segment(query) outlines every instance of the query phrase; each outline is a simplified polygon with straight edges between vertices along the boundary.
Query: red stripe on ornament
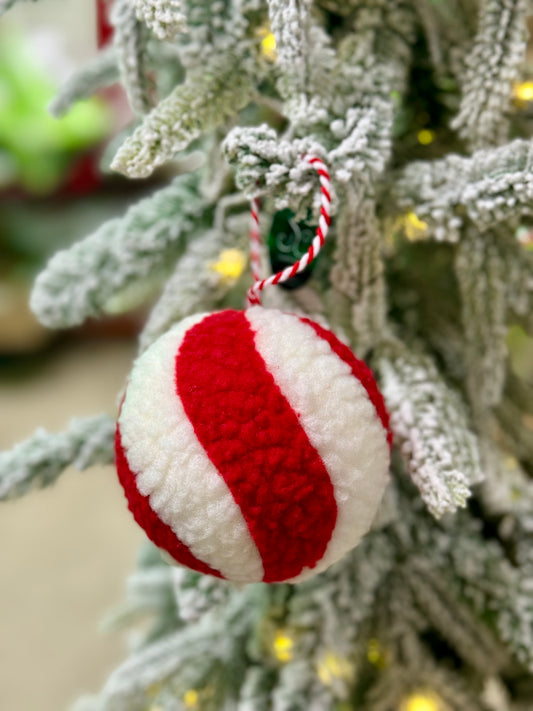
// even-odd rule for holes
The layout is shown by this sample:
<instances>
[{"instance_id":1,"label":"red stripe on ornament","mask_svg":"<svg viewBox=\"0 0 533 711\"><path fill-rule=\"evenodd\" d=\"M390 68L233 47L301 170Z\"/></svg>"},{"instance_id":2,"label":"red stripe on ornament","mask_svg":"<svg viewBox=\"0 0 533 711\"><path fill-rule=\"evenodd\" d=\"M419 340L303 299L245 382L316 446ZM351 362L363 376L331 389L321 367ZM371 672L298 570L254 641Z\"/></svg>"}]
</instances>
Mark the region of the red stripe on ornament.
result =
<instances>
[{"instance_id":1,"label":"red stripe on ornament","mask_svg":"<svg viewBox=\"0 0 533 711\"><path fill-rule=\"evenodd\" d=\"M122 445L119 426L117 422L115 441L115 448L116 466L119 480L124 490L128 503L128 507L132 513L136 522L142 527L150 539L155 545L164 550L179 563L199 572L222 578L221 573L195 557L187 546L179 539L171 528L161 520L151 507L149 501L149 497L142 495L137 488L135 475L130 469L126 454Z\"/></svg>"},{"instance_id":2,"label":"red stripe on ornament","mask_svg":"<svg viewBox=\"0 0 533 711\"><path fill-rule=\"evenodd\" d=\"M320 456L311 444L298 419L255 347L254 334L243 312L227 310L210 316L186 332L176 359L177 392L198 439L229 488L240 509L263 562L265 582L276 582L297 576L305 566L313 568L323 556L335 526L337 510L332 483Z\"/></svg>"},{"instance_id":3,"label":"red stripe on ornament","mask_svg":"<svg viewBox=\"0 0 533 711\"><path fill-rule=\"evenodd\" d=\"M350 366L352 373L361 383L365 389L369 398L373 405L387 433L387 441L391 449L393 436L389 424L389 416L382 396L378 388L372 372L368 366L362 361L356 358L348 346L343 343L330 331L322 327L312 320L305 318L300 318L301 321L311 326L317 334L320 337L327 341L334 353Z\"/></svg>"}]
</instances>

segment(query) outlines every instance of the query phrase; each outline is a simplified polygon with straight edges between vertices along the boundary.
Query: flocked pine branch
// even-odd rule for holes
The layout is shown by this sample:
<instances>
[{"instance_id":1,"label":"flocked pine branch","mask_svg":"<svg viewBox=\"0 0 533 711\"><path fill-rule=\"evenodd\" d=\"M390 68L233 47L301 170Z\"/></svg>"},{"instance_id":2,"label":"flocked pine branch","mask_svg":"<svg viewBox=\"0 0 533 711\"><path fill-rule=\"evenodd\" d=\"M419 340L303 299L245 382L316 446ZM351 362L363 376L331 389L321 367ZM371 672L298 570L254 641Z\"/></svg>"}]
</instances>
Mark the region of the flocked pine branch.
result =
<instances>
[{"instance_id":1,"label":"flocked pine branch","mask_svg":"<svg viewBox=\"0 0 533 711\"><path fill-rule=\"evenodd\" d=\"M529 333L533 333L533 254L525 249L512 232L500 229L495 244L498 250L498 257L502 262L505 275L504 285L506 296L506 305L510 314L508 320L512 322L518 320L522 323Z\"/></svg>"},{"instance_id":2,"label":"flocked pine branch","mask_svg":"<svg viewBox=\"0 0 533 711\"><path fill-rule=\"evenodd\" d=\"M171 40L176 34L187 31L187 24L184 0L134 0L136 14L139 21L143 21L160 40Z\"/></svg>"},{"instance_id":3,"label":"flocked pine branch","mask_svg":"<svg viewBox=\"0 0 533 711\"><path fill-rule=\"evenodd\" d=\"M269 689L271 681L271 672L258 664L249 666L245 673L240 691L240 695L236 711L270 711L271 707Z\"/></svg>"},{"instance_id":4,"label":"flocked pine branch","mask_svg":"<svg viewBox=\"0 0 533 711\"><path fill-rule=\"evenodd\" d=\"M398 212L413 210L421 221L427 223L425 237L454 242L459 240L461 228L467 218L481 231L510 221L515 224L522 216L530 216L533 212L533 144L527 140L517 139L502 147L478 151L469 158L453 154L435 161L413 161L399 172L393 186L389 204Z\"/></svg>"},{"instance_id":5,"label":"flocked pine branch","mask_svg":"<svg viewBox=\"0 0 533 711\"><path fill-rule=\"evenodd\" d=\"M414 600L431 626L439 632L443 639L447 640L464 660L481 674L497 674L508 661L507 656L502 652L502 648L488 628L473 611L455 597L453 588L444 570L434 571L426 560L413 558L409 565L408 583L411 589Z\"/></svg>"},{"instance_id":6,"label":"flocked pine branch","mask_svg":"<svg viewBox=\"0 0 533 711\"><path fill-rule=\"evenodd\" d=\"M489 516L496 517L506 516L511 523L508 527L502 530L503 540L514 537L514 523L525 513L528 517L533 509L533 483L516 457L511 456L498 446L486 439L484 457L489 464L486 468L487 475L478 492L478 499L483 509Z\"/></svg>"},{"instance_id":7,"label":"flocked pine branch","mask_svg":"<svg viewBox=\"0 0 533 711\"><path fill-rule=\"evenodd\" d=\"M498 145L506 140L509 130L509 120L512 85L525 58L527 0L482 0L481 5L478 32L464 60L464 69L461 75L462 100L459 112L451 124L473 148L481 148L490 145Z\"/></svg>"},{"instance_id":8,"label":"flocked pine branch","mask_svg":"<svg viewBox=\"0 0 533 711\"><path fill-rule=\"evenodd\" d=\"M332 85L327 72L321 76L323 83L317 82L314 76L314 69L326 66L331 58L325 38L316 29L312 36L317 43L313 44L311 40L311 0L267 0L271 29L276 39L276 70L278 77L277 86L279 93L284 100L284 113L291 121L293 130L298 130L319 120L325 121L327 117L327 110L317 94L317 89L322 92ZM309 56L309 47L314 47L313 58ZM323 55L321 49L325 50Z\"/></svg>"},{"instance_id":9,"label":"flocked pine branch","mask_svg":"<svg viewBox=\"0 0 533 711\"><path fill-rule=\"evenodd\" d=\"M526 601L525 590L530 588L533 571L521 571L510 563L500 543L483 535L481 522L466 511L459 512L442 526L424 527L424 515L417 512L413 502L401 495L400 499L402 507L393 529L402 541L401 549L409 552L405 565L409 585L413 585L413 593L422 612L423 627L429 622L464 658L467 663L474 668L499 673L509 666L509 651L530 667L533 656L533 620L530 601ZM428 551L420 557L420 550ZM402 615L397 616L401 625Z\"/></svg>"},{"instance_id":10,"label":"flocked pine branch","mask_svg":"<svg viewBox=\"0 0 533 711\"><path fill-rule=\"evenodd\" d=\"M155 273L166 271L183 248L185 239L202 211L203 201L197 190L198 178L194 173L176 178L172 184L129 208L123 217L110 220L88 237L69 248L55 254L36 280L30 303L33 310L43 324L52 327L65 327L80 324L88 317L102 314L110 300L141 279L147 279Z\"/></svg>"},{"instance_id":11,"label":"flocked pine branch","mask_svg":"<svg viewBox=\"0 0 533 711\"><path fill-rule=\"evenodd\" d=\"M396 66L388 73L380 68L376 69L378 75L382 70L388 78L379 77L383 85L368 87L368 97L362 95L364 90L357 81L360 77L347 74L341 82L353 82L358 88L358 99L363 103L374 102L376 109L349 108L346 115L331 122L331 132L323 137L332 147L330 151L313 136L292 140L279 139L275 130L267 126L253 127L237 127L229 133L223 144L226 158L236 171L237 186L251 197L266 188L275 195L283 196L287 202L297 199L297 192L304 194L309 188L308 184L292 187L292 182L299 177L298 171L302 153L314 153L324 158L330 167L336 183L346 183L353 179L360 190L371 186L383 172L390 156L393 113L393 104L388 87L397 86L401 80Z\"/></svg>"},{"instance_id":12,"label":"flocked pine branch","mask_svg":"<svg viewBox=\"0 0 533 711\"><path fill-rule=\"evenodd\" d=\"M116 50L112 45L101 50L93 59L67 79L50 105L49 109L52 114L59 117L67 112L76 101L88 98L100 89L110 85L119 80L120 76ZM177 81L182 79L183 70L180 64L178 49L172 45L152 41L147 44L145 58L147 69L157 77L158 88L165 94L169 83L173 87ZM129 132L133 131L134 123L127 127ZM119 148L120 142L115 147L114 153ZM120 139L120 135L113 140Z\"/></svg>"},{"instance_id":13,"label":"flocked pine branch","mask_svg":"<svg viewBox=\"0 0 533 711\"><path fill-rule=\"evenodd\" d=\"M375 212L375 203L370 197L361 197L351 183L345 187L337 224L336 259L331 270L332 292L341 296L338 300L333 293L330 297L340 317L345 312L344 324L348 331L353 333L354 344L358 353L362 357L383 337L386 330L386 315L387 303L385 291L384 268L382 253L382 234Z\"/></svg>"},{"instance_id":14,"label":"flocked pine branch","mask_svg":"<svg viewBox=\"0 0 533 711\"><path fill-rule=\"evenodd\" d=\"M67 467L72 466L82 471L96 464L110 464L114 457L114 436L115 424L113 419L106 415L101 415L96 417L73 419L65 432L51 434L40 428L27 440L18 444L10 451L0 453L0 501L22 496L32 489L45 487L54 483Z\"/></svg>"},{"instance_id":15,"label":"flocked pine branch","mask_svg":"<svg viewBox=\"0 0 533 711\"><path fill-rule=\"evenodd\" d=\"M533 464L533 438L531 434L531 412L528 414L521 409L513 398L505 396L495 409L495 413L502 429L501 438L503 442L526 467L531 467Z\"/></svg>"},{"instance_id":16,"label":"flocked pine branch","mask_svg":"<svg viewBox=\"0 0 533 711\"><path fill-rule=\"evenodd\" d=\"M158 704L160 694L162 707L168 709L173 697L162 683L171 681L169 688L184 689L202 686L209 678L213 679L220 664L231 665L232 661L238 664L245 651L244 641L254 621L259 619L263 601L267 591L264 586L248 586L240 591L235 591L224 606L218 606L199 619L197 623L186 626L178 633L170 634L138 651L111 675L101 694L101 708L106 711L142 711L148 703ZM237 687L239 680L228 675L220 679L227 693L232 697L232 684ZM174 705L177 695L174 691L173 699ZM227 629L232 629L232 635L227 634Z\"/></svg>"},{"instance_id":17,"label":"flocked pine branch","mask_svg":"<svg viewBox=\"0 0 533 711\"><path fill-rule=\"evenodd\" d=\"M407 698L412 694L426 693L429 697L427 703L432 704L432 697L447 705L443 708L455 711L466 709L470 711L488 711L481 697L480 689L472 689L459 674L448 667L439 666L432 656L430 649L415 636L407 632L405 636L409 639L409 652L408 659L400 660L384 669L377 681L370 690L364 711L388 711L397 705L398 699Z\"/></svg>"},{"instance_id":18,"label":"flocked pine branch","mask_svg":"<svg viewBox=\"0 0 533 711\"><path fill-rule=\"evenodd\" d=\"M270 28L276 39L276 51L279 77L278 84L279 91L282 97L287 100L295 95L305 92L307 85L307 71L305 51L307 43L307 34L310 4L309 0L267 0L270 22Z\"/></svg>"},{"instance_id":19,"label":"flocked pine branch","mask_svg":"<svg viewBox=\"0 0 533 711\"><path fill-rule=\"evenodd\" d=\"M372 615L378 592L395 564L395 551L388 536L380 531L373 531L363 539L359 547L350 553L346 559L332 567L325 575L307 581L293 591L287 605L288 616L286 621L290 627L306 630L306 636L302 641L305 653L318 656L317 651L324 647L348 654L358 642L364 625ZM347 619L351 620L348 627L342 622Z\"/></svg>"},{"instance_id":20,"label":"flocked pine branch","mask_svg":"<svg viewBox=\"0 0 533 711\"><path fill-rule=\"evenodd\" d=\"M428 48L428 52L435 70L438 76L442 76L444 60L443 57L444 52L442 44L442 39L439 34L439 26L436 15L433 10L432 4L424 2L414 4L420 22L423 28Z\"/></svg>"},{"instance_id":21,"label":"flocked pine branch","mask_svg":"<svg viewBox=\"0 0 533 711\"><path fill-rule=\"evenodd\" d=\"M339 64L336 52L332 44L331 38L315 20L312 11L309 15L305 52L306 56L306 78L305 91L294 97L285 104L285 113L291 120L291 125L295 134L303 137L314 130L317 125L324 127L329 124L328 116L329 108L336 99L336 90L335 77L339 69Z\"/></svg>"},{"instance_id":22,"label":"flocked pine branch","mask_svg":"<svg viewBox=\"0 0 533 711\"><path fill-rule=\"evenodd\" d=\"M173 580L175 568L164 565L153 565L145 568L141 568L129 577L127 583L127 605L123 605L120 610L111 612L104 620L102 626L106 631L129 625L133 625L144 621L149 617L153 620L151 625L135 640L135 649L162 636L168 635L169 631L180 626L173 591ZM159 551L155 554L160 558Z\"/></svg>"},{"instance_id":23,"label":"flocked pine branch","mask_svg":"<svg viewBox=\"0 0 533 711\"><path fill-rule=\"evenodd\" d=\"M91 708L106 711L142 708L148 701L170 711L187 688L210 688L215 709L253 709L250 699L258 698L259 708L306 709L319 698L318 710L329 709L352 688L367 687L369 668L356 659L367 660L369 621L375 622L373 645L379 644L386 661L365 699L365 705L383 698L384 684L396 691L395 700L433 679L436 693L453 704L470 697L474 683L480 693L482 680L490 673L496 676L509 659L494 634L512 632L516 653L527 644L527 630L532 630L528 605L516 608L516 597L502 594L502 590L513 588L519 578L496 543L484 542L477 523L467 512L444 526L427 527L428 516L407 496L400 494L396 513L364 538L359 547L325 573L298 586L252 586L236 592L227 583L182 570L168 573L155 548L134 578L125 612L150 611L150 595L161 596L162 604L152 610L156 616L167 614L166 636L148 637L132 659L117 670ZM468 689L463 678L444 675L437 684L439 666L431 650L419 642L417 634L434 631L448 641L477 675ZM271 633L281 626L294 636L290 659L280 667L269 662ZM323 677L315 672L329 660L344 672ZM244 663L249 672L235 680L232 670ZM478 610L491 610L490 625L478 617ZM169 599L169 580L174 579L175 604ZM209 640L209 654L197 657ZM444 689L444 678L452 687ZM239 656L245 648L246 660Z\"/></svg>"},{"instance_id":24,"label":"flocked pine branch","mask_svg":"<svg viewBox=\"0 0 533 711\"><path fill-rule=\"evenodd\" d=\"M477 416L483 417L500 401L504 384L507 349L505 340L507 332L506 321L506 282L508 277L503 260L499 258L496 236L492 232L478 233L474 228L465 231L457 250L455 268L461 296L464 340L464 360L466 367L466 383L470 401Z\"/></svg>"},{"instance_id":25,"label":"flocked pine branch","mask_svg":"<svg viewBox=\"0 0 533 711\"><path fill-rule=\"evenodd\" d=\"M390 123L394 106L394 97L391 92L403 92L412 55L412 44L416 30L416 17L412 7L407 3L399 2L384 2L370 3L354 2L355 10L350 26L358 31L348 33L338 45L338 73L335 86L335 99L331 110L336 117L344 117L350 108L359 107L381 109L379 115L385 140L390 138Z\"/></svg>"},{"instance_id":26,"label":"flocked pine branch","mask_svg":"<svg viewBox=\"0 0 533 711\"><path fill-rule=\"evenodd\" d=\"M140 336L139 346L141 351L148 347L154 340L164 333L175 323L189 315L206 310L215 310L220 306L230 290L234 287L244 265L234 264L237 272L234 276L221 273L222 266L218 263L224 258L224 250L239 247L239 242L232 233L222 234L216 230L208 230L205 234L197 236L191 240L185 253L178 262L174 273L168 280L161 296L152 311ZM238 260L240 255L245 255L241 252L235 254L234 259ZM244 241L241 237L240 247Z\"/></svg>"},{"instance_id":27,"label":"flocked pine branch","mask_svg":"<svg viewBox=\"0 0 533 711\"><path fill-rule=\"evenodd\" d=\"M328 159L338 183L340 192L339 212L331 276L333 299L340 314L346 313L346 325L352 333L359 352L364 355L370 347L381 339L385 331L386 303L382 250L383 238L376 214L376 201L373 186L385 169L391 151L392 107L386 104L387 110L379 114L374 107L364 110L357 108L349 109L344 120L338 119L331 124L331 130L338 143L328 154ZM390 98L382 100L374 97L374 101L388 102Z\"/></svg>"},{"instance_id":28,"label":"flocked pine branch","mask_svg":"<svg viewBox=\"0 0 533 711\"><path fill-rule=\"evenodd\" d=\"M104 49L86 65L67 79L50 105L49 110L54 116L59 117L66 113L77 101L89 98L99 89L113 84L119 77L119 71L117 63L116 53L113 47Z\"/></svg>"},{"instance_id":29,"label":"flocked pine branch","mask_svg":"<svg viewBox=\"0 0 533 711\"><path fill-rule=\"evenodd\" d=\"M460 550L455 551L453 566L460 582L461 594L471 603L478 616L485 615L487 610L491 610L491 618L496 631L507 647L524 666L533 671L533 608L531 592L533 588L533 559L531 555L533 539L533 519L531 515L533 492L531 480L521 472L518 463L502 453L500 468L492 472L489 480L482 486L481 501L484 508L491 517L501 517L499 534L506 548L513 551L514 565L509 564L502 556L501 548L494 542L485 541L481 547L475 535L462 536Z\"/></svg>"},{"instance_id":30,"label":"flocked pine branch","mask_svg":"<svg viewBox=\"0 0 533 711\"><path fill-rule=\"evenodd\" d=\"M420 7L429 5L434 17L434 23L441 29L441 40L444 46L456 51L461 47L465 52L470 45L472 38L475 35L479 20L479 0L449 0L449 2L440 4L415 1L415 10L420 14ZM455 60L459 66L459 60L463 58L461 54Z\"/></svg>"},{"instance_id":31,"label":"flocked pine branch","mask_svg":"<svg viewBox=\"0 0 533 711\"><path fill-rule=\"evenodd\" d=\"M322 685L317 678L316 671L310 660L301 658L296 661L290 662L283 667L279 676L277 686L272 695L272 708L276 711L333 711L335 699L331 690Z\"/></svg>"},{"instance_id":32,"label":"flocked pine branch","mask_svg":"<svg viewBox=\"0 0 533 711\"><path fill-rule=\"evenodd\" d=\"M397 345L392 345L384 348L376 362L381 381L383 394L391 416L391 427L400 450L407 463L411 475L430 511L437 517L465 506L472 484L479 482L483 477L476 438L470 429L465 407L459 395L445 383L434 362L427 356Z\"/></svg>"},{"instance_id":33,"label":"flocked pine branch","mask_svg":"<svg viewBox=\"0 0 533 711\"><path fill-rule=\"evenodd\" d=\"M381 3L371 7L361 7L352 22L360 29L356 37L348 34L339 47L339 66L336 95L343 99L333 99L332 106L348 99L352 104L342 107L340 115L330 125L334 144L328 155L339 189L339 211L337 236L331 271L331 298L353 336L354 341L362 355L383 338L386 331L386 293L382 255L383 237L378 223L375 185L385 170L392 152L392 135L395 111L394 96L405 85L411 54L409 43L414 27L414 16L410 7L394 3Z\"/></svg>"},{"instance_id":34,"label":"flocked pine branch","mask_svg":"<svg viewBox=\"0 0 533 711\"><path fill-rule=\"evenodd\" d=\"M460 564L459 573L464 576L468 573L483 587L489 570L468 567L469 554L462 546L463 538L456 538L444 530L433 533L409 510L411 503L407 501L398 521L406 533L399 533L400 549L413 548L403 564L390 545L396 538L377 532L369 534L355 551L325 574L298 587L279 586L266 592L280 598L275 608L280 610L281 600L288 594L287 613L280 621L296 634L295 658L290 667L298 678L307 678L309 683L299 689L287 668L281 674L272 696L273 702L284 699L286 703L305 703L308 698L308 686L314 688L317 696L325 700L324 693L308 675L309 657L319 666L324 654L336 654L340 660L359 638L360 623L369 617L377 599L383 599L385 589L391 586L382 580L390 572L399 586L392 591L391 604L406 611L405 591L408 585L416 587L422 614L418 619L422 629L433 623L448 638L461 647L468 662L483 671L493 667L502 654L489 640L488 636L467 613L463 603L453 600L454 585L445 591L440 582L444 570L448 571L453 560ZM411 569L411 561L420 560L421 551L432 550L431 561L435 574L424 568L424 593L420 588L420 575ZM411 671L404 679L420 682L424 677L418 659L411 649L403 649L403 659L407 653ZM395 637L390 624L385 623L381 644L397 643L403 646L404 630ZM480 545L475 530L465 531L464 541L471 545ZM500 589L492 583L486 587L493 595ZM404 573L395 572L395 565L406 566ZM507 584L509 579L502 575L499 586ZM254 647L249 644L250 653L255 656ZM221 583L212 581L215 590ZM350 625L343 624L347 619L351 620ZM392 649L388 647L387 654L392 654ZM399 620L397 612L390 611ZM342 680L336 680L337 689Z\"/></svg>"},{"instance_id":35,"label":"flocked pine branch","mask_svg":"<svg viewBox=\"0 0 533 711\"><path fill-rule=\"evenodd\" d=\"M135 8L131 0L115 0L111 12L111 20L114 28L113 43L116 53L121 79L126 91L131 108L137 113L144 114L148 112L152 105L150 94L150 83L147 75L146 62L147 47L146 49L147 35L146 28L137 18Z\"/></svg>"},{"instance_id":36,"label":"flocked pine branch","mask_svg":"<svg viewBox=\"0 0 533 711\"><path fill-rule=\"evenodd\" d=\"M148 177L156 167L164 163L189 146L192 141L219 125L246 105L252 98L254 90L254 81L244 65L243 57L230 50L226 55L217 56L210 64L195 72L190 71L184 83L176 87L173 92L156 106L119 150L112 164L112 168L131 177Z\"/></svg>"},{"instance_id":37,"label":"flocked pine branch","mask_svg":"<svg viewBox=\"0 0 533 711\"><path fill-rule=\"evenodd\" d=\"M395 552L387 535L377 532L364 539L360 547L349 555L350 560L332 567L326 574L297 587L287 585L269 586L249 586L238 592L230 584L183 569L170 569L164 564L155 548L148 545L139 569L128 586L129 599L117 619L127 621L141 613L152 612L158 616L166 609L168 614L166 632L163 637L145 638L145 645L113 675L91 708L101 711L137 710L148 700L170 710L187 688L200 688L208 676L217 674L215 664L225 669L222 678L226 700L223 695L216 699L214 709L224 708L229 696L229 708L257 710L250 706L250 694L261 694L253 682L259 683L262 675L252 670L265 668L265 658L271 653L269 641L258 634L268 621L257 627L268 601L275 604L282 618L278 622L295 631L297 635L294 662L281 669L270 668L270 682L261 697L268 708L283 709L300 708L304 711L319 699L328 705L316 706L317 711L330 708L335 696L317 678L315 668L335 652L346 656L359 635L364 623L372 613L376 594L394 564ZM248 656L246 667L252 672L247 679L233 678L231 669L244 651ZM199 663L198 653L207 639L212 652ZM150 591L164 600L164 605L154 606ZM168 598L170 580L174 588L175 606ZM161 697L154 696L154 688L161 690ZM165 699L170 688L173 696ZM272 689L272 677L278 678Z\"/></svg>"},{"instance_id":38,"label":"flocked pine branch","mask_svg":"<svg viewBox=\"0 0 533 711\"><path fill-rule=\"evenodd\" d=\"M530 576L521 580L516 580L514 586L506 591L504 599L508 601L508 605L501 605L498 616L498 621L500 636L507 643L508 647L516 657L529 671L533 674L533 626L531 621L533 617L533 604L532 600L533 578Z\"/></svg>"},{"instance_id":39,"label":"flocked pine branch","mask_svg":"<svg viewBox=\"0 0 533 711\"><path fill-rule=\"evenodd\" d=\"M331 123L331 132L335 147L328 152L328 163L338 183L342 185L352 182L360 194L365 193L373 193L373 187L386 168L391 152L392 112L388 112L388 123L377 107L364 110L360 108L350 108L342 119L337 119Z\"/></svg>"},{"instance_id":40,"label":"flocked pine branch","mask_svg":"<svg viewBox=\"0 0 533 711\"><path fill-rule=\"evenodd\" d=\"M213 610L226 604L234 589L231 583L210 577L200 576L193 571L173 566L173 593L180 623L185 624L198 621ZM154 552L160 558L159 551Z\"/></svg>"},{"instance_id":41,"label":"flocked pine branch","mask_svg":"<svg viewBox=\"0 0 533 711\"><path fill-rule=\"evenodd\" d=\"M455 526L457 546L448 545L450 566L446 575L450 589L455 591L471 608L478 619L483 618L489 623L493 632L505 644L495 658L502 667L509 665L509 652L528 668L533 670L533 606L531 600L531 591L533 576L533 570L521 570L509 562L501 545L496 540L488 540L482 536L480 522L466 517L460 517ZM443 543L445 534L443 532L438 537ZM439 541L435 540L435 545L442 545ZM453 578L448 574L453 570Z\"/></svg>"},{"instance_id":42,"label":"flocked pine branch","mask_svg":"<svg viewBox=\"0 0 533 711\"><path fill-rule=\"evenodd\" d=\"M466 62L472 53L474 41L479 25L481 5L480 0L448 0L444 3L423 1L415 3L415 9L419 17L432 66L435 79L435 85L449 94L445 101L446 105L453 107L454 113L459 109L458 104L461 97L455 93L463 87L465 76ZM505 109L510 107L507 93L507 103L499 107L498 117L507 122ZM479 66L479 74L488 68ZM467 94L463 91L463 103L467 98ZM484 144L469 146L481 148ZM465 135L465 141L469 143L469 137ZM472 71L469 76L473 77L476 72ZM483 5L487 8L488 2Z\"/></svg>"},{"instance_id":43,"label":"flocked pine branch","mask_svg":"<svg viewBox=\"0 0 533 711\"><path fill-rule=\"evenodd\" d=\"M173 592L173 579L175 571L180 569L162 565L148 568L134 573L127 580L127 592L129 603L126 616L123 612L120 616L110 616L106 621L106 626L112 626L123 625L125 621L129 622L137 617L140 619L147 615L161 616L166 613L178 617ZM165 622L167 631L169 622L168 618ZM178 625L177 620L173 623Z\"/></svg>"},{"instance_id":44,"label":"flocked pine branch","mask_svg":"<svg viewBox=\"0 0 533 711\"><path fill-rule=\"evenodd\" d=\"M354 8L360 5L360 0L317 0L317 5L326 10L336 13L340 16L344 16L349 15L353 12Z\"/></svg>"},{"instance_id":45,"label":"flocked pine branch","mask_svg":"<svg viewBox=\"0 0 533 711\"><path fill-rule=\"evenodd\" d=\"M249 198L255 197L265 192L276 199L276 207L281 208L286 207L290 204L292 209L299 209L304 199L307 207L313 199L320 200L315 170L310 165L302 160L302 155L310 154L325 158L325 149L314 139L296 139L289 141L278 138L275 130L265 125L257 127L236 127L229 132L223 143L224 157L235 170L235 179L237 186Z\"/></svg>"},{"instance_id":46,"label":"flocked pine branch","mask_svg":"<svg viewBox=\"0 0 533 711\"><path fill-rule=\"evenodd\" d=\"M413 627L421 632L432 628L448 641L472 668L477 668L482 675L491 670L495 676L509 665L508 649L524 663L531 664L533 624L530 607L522 590L529 589L531 572L526 576L508 561L503 549L497 541L487 539L482 534L480 522L465 511L446 521L444 526L425 527L426 514L417 511L416 504L402 493L398 500L401 505L390 532L401 542L398 548L408 555L400 557L392 578L401 588L395 593L399 598L407 588L412 590L413 602L396 600L394 595L381 596L386 608L377 615L378 632L385 638L394 637L395 627L398 632L397 638L401 647L405 631L402 626ZM414 603L421 614L417 619L415 608L411 609ZM388 618L385 611L391 607Z\"/></svg>"},{"instance_id":47,"label":"flocked pine branch","mask_svg":"<svg viewBox=\"0 0 533 711\"><path fill-rule=\"evenodd\" d=\"M159 549L146 539L141 547L138 560L138 568L127 580L127 601L109 615L104 622L104 628L111 629L151 618L152 625L144 625L143 633L136 636L135 649L141 649L185 625L198 622L203 616L226 603L233 589L230 583L208 576L201 576L197 573L180 566L169 565L164 561Z\"/></svg>"},{"instance_id":48,"label":"flocked pine branch","mask_svg":"<svg viewBox=\"0 0 533 711\"><path fill-rule=\"evenodd\" d=\"M186 0L187 32L176 39L182 61L187 68L204 68L220 54L226 54L230 48L249 56L249 53L256 54L261 40L251 31L251 18L256 22L266 14L264 0L241 0L237 3L222 0L206 3L195 0Z\"/></svg>"}]
</instances>

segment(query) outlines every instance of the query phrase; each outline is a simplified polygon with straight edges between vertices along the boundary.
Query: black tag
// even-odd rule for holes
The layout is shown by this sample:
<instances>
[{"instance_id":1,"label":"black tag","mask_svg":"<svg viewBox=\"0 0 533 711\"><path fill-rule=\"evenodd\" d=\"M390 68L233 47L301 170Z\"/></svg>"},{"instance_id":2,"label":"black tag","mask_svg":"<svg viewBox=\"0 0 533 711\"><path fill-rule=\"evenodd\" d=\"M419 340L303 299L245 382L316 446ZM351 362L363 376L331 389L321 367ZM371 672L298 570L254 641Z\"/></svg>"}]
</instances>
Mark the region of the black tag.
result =
<instances>
[{"instance_id":1,"label":"black tag","mask_svg":"<svg viewBox=\"0 0 533 711\"><path fill-rule=\"evenodd\" d=\"M275 213L268 239L269 254L272 270L276 273L297 262L308 250L311 245L316 232L316 227L311 226L305 221L295 222L293 210L285 209ZM314 259L304 270L285 282L280 282L279 286L289 289L297 288L307 281L315 266Z\"/></svg>"}]
</instances>

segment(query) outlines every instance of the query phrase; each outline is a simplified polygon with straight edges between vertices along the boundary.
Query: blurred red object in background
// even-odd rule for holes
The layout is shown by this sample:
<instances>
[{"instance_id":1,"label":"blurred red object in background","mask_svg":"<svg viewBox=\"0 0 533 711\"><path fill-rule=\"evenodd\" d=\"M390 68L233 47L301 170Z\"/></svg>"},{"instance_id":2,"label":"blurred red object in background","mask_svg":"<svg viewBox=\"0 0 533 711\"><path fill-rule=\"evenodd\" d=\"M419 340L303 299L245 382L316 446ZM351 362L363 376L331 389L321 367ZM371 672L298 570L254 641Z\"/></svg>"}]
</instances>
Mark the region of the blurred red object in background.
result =
<instances>
[{"instance_id":1,"label":"blurred red object in background","mask_svg":"<svg viewBox=\"0 0 533 711\"><path fill-rule=\"evenodd\" d=\"M100 48L107 44L111 38L113 33L113 28L109 20L109 14L113 0L96 0L97 26L97 37L98 47Z\"/></svg>"}]
</instances>

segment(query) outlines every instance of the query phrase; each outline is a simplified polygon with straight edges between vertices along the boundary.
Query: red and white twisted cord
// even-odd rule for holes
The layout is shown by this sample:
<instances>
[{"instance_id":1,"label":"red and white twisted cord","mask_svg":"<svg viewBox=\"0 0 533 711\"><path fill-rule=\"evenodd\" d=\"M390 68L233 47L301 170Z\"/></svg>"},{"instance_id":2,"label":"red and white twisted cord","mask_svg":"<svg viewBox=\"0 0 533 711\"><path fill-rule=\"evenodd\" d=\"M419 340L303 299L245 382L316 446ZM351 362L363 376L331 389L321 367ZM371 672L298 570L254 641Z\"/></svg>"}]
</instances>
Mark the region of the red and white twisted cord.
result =
<instances>
[{"instance_id":1,"label":"red and white twisted cord","mask_svg":"<svg viewBox=\"0 0 533 711\"><path fill-rule=\"evenodd\" d=\"M323 161L318 157L306 155L303 159L315 168L319 176L322 195L319 223L312 243L307 252L294 264L265 279L261 279L261 247L262 243L259 225L259 199L253 199L251 203L250 248L250 259L254 283L247 293L248 306L262 303L260 293L268 286L277 284L286 281L305 269L308 265L319 253L325 241L331 220L331 195L329 171Z\"/></svg>"}]
</instances>

